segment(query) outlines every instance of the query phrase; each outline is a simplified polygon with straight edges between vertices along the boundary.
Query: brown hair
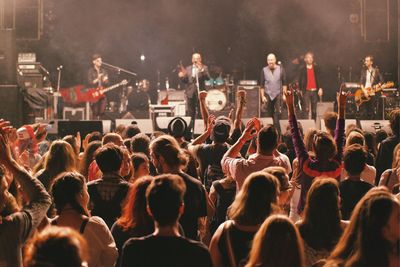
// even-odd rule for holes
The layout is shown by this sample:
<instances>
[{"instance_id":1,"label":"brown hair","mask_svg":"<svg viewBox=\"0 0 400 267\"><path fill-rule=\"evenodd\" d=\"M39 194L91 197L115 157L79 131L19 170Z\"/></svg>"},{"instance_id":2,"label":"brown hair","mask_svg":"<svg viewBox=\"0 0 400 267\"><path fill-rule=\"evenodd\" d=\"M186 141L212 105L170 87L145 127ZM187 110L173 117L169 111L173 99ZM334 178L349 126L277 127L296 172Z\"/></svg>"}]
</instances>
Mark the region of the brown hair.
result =
<instances>
[{"instance_id":1,"label":"brown hair","mask_svg":"<svg viewBox=\"0 0 400 267\"><path fill-rule=\"evenodd\" d=\"M123 228L123 230L127 231L134 228L139 231L145 231L144 235L151 233L154 228L153 220L147 212L146 208L147 204L146 197L146 191L152 180L152 177L148 176L149 177L143 177L136 180L131 187L128 194L124 205L122 209L122 213L121 217L117 220L117 224Z\"/></svg>"},{"instance_id":2,"label":"brown hair","mask_svg":"<svg viewBox=\"0 0 400 267\"><path fill-rule=\"evenodd\" d=\"M306 148L308 152L311 152L313 148L313 144L314 138L318 131L317 130L313 128L309 128L304 136L304 143Z\"/></svg>"},{"instance_id":3,"label":"brown hair","mask_svg":"<svg viewBox=\"0 0 400 267\"><path fill-rule=\"evenodd\" d=\"M328 133L320 131L319 131L315 134L313 144L313 152L315 152L315 154L318 160L326 161L332 159L337 153L337 147L335 142L332 136Z\"/></svg>"},{"instance_id":4,"label":"brown hair","mask_svg":"<svg viewBox=\"0 0 400 267\"><path fill-rule=\"evenodd\" d=\"M88 170L90 165L93 161L95 157L94 157L96 152L102 145L100 141L94 141L90 143L89 143L83 154L82 159L80 162L80 173L86 178L87 178L89 170Z\"/></svg>"},{"instance_id":5,"label":"brown hair","mask_svg":"<svg viewBox=\"0 0 400 267\"><path fill-rule=\"evenodd\" d=\"M242 225L246 225L248 226L261 224L265 219L268 216L277 208L276 204L279 191L279 182L276 177L268 173L261 171L250 174L245 180L243 186L236 196L228 212L229 218Z\"/></svg>"},{"instance_id":6,"label":"brown hair","mask_svg":"<svg viewBox=\"0 0 400 267\"><path fill-rule=\"evenodd\" d=\"M150 148L156 158L163 157L165 162L168 166L174 167L179 166L184 166L188 163L188 158L187 156L180 147L176 140L172 136L166 135L162 135L157 138L150 143Z\"/></svg>"},{"instance_id":7,"label":"brown hair","mask_svg":"<svg viewBox=\"0 0 400 267\"><path fill-rule=\"evenodd\" d=\"M46 187L46 189L49 189L50 185L57 175L63 172L67 172L76 171L76 156L75 152L70 144L64 141L60 140L55 140L51 145L44 164L44 171L47 173L48 181L42 181Z\"/></svg>"},{"instance_id":8,"label":"brown hair","mask_svg":"<svg viewBox=\"0 0 400 267\"><path fill-rule=\"evenodd\" d=\"M337 264L346 263L346 266L389 266L389 261L388 254L393 249L392 245L383 235L383 229L387 224L392 213L393 209L400 209L399 201L386 189L381 187L377 187L372 189L359 201L354 210L350 219L350 223L345 230L337 245L328 260Z\"/></svg>"},{"instance_id":9,"label":"brown hair","mask_svg":"<svg viewBox=\"0 0 400 267\"><path fill-rule=\"evenodd\" d=\"M253 240L251 250L249 254L249 260L246 267L267 267L271 266L290 267L301 267L305 266L304 261L304 251L301 237L296 227L286 216L280 215L272 215L264 221Z\"/></svg>"},{"instance_id":10,"label":"brown hair","mask_svg":"<svg viewBox=\"0 0 400 267\"><path fill-rule=\"evenodd\" d=\"M339 204L339 190L338 183L335 179L329 178L318 178L320 179L315 179L308 192L304 212L304 217L299 225L299 229L303 239L305 240L308 245L317 250L325 249L331 251L338 241L342 232L341 223L341 218Z\"/></svg>"},{"instance_id":11,"label":"brown hair","mask_svg":"<svg viewBox=\"0 0 400 267\"><path fill-rule=\"evenodd\" d=\"M393 151L393 155L392 166L393 169L398 168L400 168L400 143L398 144L397 144Z\"/></svg>"},{"instance_id":12,"label":"brown hair","mask_svg":"<svg viewBox=\"0 0 400 267\"><path fill-rule=\"evenodd\" d=\"M323 118L325 125L326 129L329 131L334 131L336 127L337 117L338 119L338 114L335 112L326 112L323 117Z\"/></svg>"},{"instance_id":13,"label":"brown hair","mask_svg":"<svg viewBox=\"0 0 400 267\"><path fill-rule=\"evenodd\" d=\"M65 227L49 226L41 232L36 234L28 243L25 249L25 253L24 266L29 267L58 266L56 267L82 267L84 262L88 260L87 244L85 239L76 231L71 228Z\"/></svg>"}]
</instances>

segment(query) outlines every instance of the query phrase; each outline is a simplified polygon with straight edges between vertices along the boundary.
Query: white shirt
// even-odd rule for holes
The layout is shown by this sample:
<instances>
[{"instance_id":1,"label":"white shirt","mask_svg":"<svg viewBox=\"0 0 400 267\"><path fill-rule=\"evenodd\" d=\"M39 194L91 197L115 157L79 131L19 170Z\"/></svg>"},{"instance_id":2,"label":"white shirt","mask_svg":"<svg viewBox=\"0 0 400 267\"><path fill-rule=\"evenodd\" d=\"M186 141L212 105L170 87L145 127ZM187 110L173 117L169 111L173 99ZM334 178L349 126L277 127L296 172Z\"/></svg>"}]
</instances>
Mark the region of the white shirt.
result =
<instances>
[{"instance_id":1,"label":"white shirt","mask_svg":"<svg viewBox=\"0 0 400 267\"><path fill-rule=\"evenodd\" d=\"M367 69L367 73L366 78L365 88L367 88L372 87L372 75L371 75L373 71L374 70L371 70Z\"/></svg>"}]
</instances>

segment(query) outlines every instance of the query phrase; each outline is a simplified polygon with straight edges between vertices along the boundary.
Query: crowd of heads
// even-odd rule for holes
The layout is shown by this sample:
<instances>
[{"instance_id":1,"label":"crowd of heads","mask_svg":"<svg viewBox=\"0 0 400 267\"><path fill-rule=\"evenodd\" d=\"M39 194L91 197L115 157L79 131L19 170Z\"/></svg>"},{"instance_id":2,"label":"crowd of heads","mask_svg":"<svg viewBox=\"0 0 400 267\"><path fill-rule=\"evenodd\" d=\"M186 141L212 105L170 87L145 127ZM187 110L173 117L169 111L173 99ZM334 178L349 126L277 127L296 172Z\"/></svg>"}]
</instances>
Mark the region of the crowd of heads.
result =
<instances>
[{"instance_id":1,"label":"crowd of heads","mask_svg":"<svg viewBox=\"0 0 400 267\"><path fill-rule=\"evenodd\" d=\"M398 191L400 183L400 110L394 110L389 121L391 131L366 132L355 126L348 126L342 144L338 144L341 120L336 113L330 112L324 115L325 131L300 128L296 121L281 133L272 125L261 126L251 132L251 124L236 126L232 119L222 116L204 128L206 132L193 140L186 140L188 126L184 119L176 118L170 123L166 132L149 135L142 133L137 125L117 126L115 132L104 134L93 132L83 137L71 135L50 142L40 126L26 126L17 132L28 134L31 141L27 143L26 136L12 138L15 131L0 121L0 152L9 156L0 156L0 195L1 229L11 215L21 212L34 202L32 195L28 198L22 193L34 190L18 177L25 175L43 186L42 197L51 196L51 204L40 218L34 218L36 230L30 239L22 244L25 248L23 255L24 266L90 266L96 253L110 256L113 265L122 266L129 255L123 254L127 240L165 234L183 238L189 222L195 223L196 241L207 253L215 266L263 266L392 266L399 261L400 219L400 205ZM94 220L103 229L100 235L107 235L108 244L95 244L86 231L92 222L91 217L103 217ZM262 166L247 176L242 184L237 184L236 175L246 169L232 171L236 165L250 166L262 161L279 163ZM342 205L350 200L344 190L351 190L353 204L347 221L342 216ZM222 213L222 225L211 230L209 224ZM299 141L304 147L309 160L303 161L299 153ZM363 177L367 168L373 170L372 184ZM339 170L339 178L333 175L332 166ZM99 246L107 247L108 251L93 251ZM194 164L193 170L187 176L189 164ZM274 64L274 55L269 55L269 63ZM290 166L280 164L287 157ZM290 216L292 212L297 213L297 220ZM177 253L169 257L186 257ZM340 157L339 165L332 164ZM305 174L312 179L304 180ZM152 251L156 259L158 252Z\"/></svg>"}]
</instances>

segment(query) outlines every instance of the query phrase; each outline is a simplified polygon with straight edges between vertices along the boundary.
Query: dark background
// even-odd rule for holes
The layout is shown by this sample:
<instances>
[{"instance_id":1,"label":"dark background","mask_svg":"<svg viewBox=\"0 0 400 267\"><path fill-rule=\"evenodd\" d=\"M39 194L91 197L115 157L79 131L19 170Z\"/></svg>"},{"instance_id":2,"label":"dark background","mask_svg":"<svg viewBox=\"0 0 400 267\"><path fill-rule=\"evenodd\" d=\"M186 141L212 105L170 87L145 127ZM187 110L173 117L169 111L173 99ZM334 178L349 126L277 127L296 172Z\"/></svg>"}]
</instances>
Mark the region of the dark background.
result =
<instances>
[{"instance_id":1,"label":"dark background","mask_svg":"<svg viewBox=\"0 0 400 267\"><path fill-rule=\"evenodd\" d=\"M260 70L265 63L267 53L274 52L282 63L289 68L292 59L310 50L315 53L315 59L322 69L324 74L323 86L328 99L333 99L337 86L337 71L339 66L342 75L346 81L358 81L363 57L367 54L374 54L376 63L387 80L397 80L398 62L398 0L389 0L389 42L376 38L367 43L361 35L360 17L354 24L350 20L350 14L361 14L361 1L351 0L185 0L43 0L43 34L39 41L18 41L18 52L35 51L39 60L50 70L54 86L57 78L56 66L64 65L61 85L64 87L85 82L93 53L101 53L104 61L127 69L139 74L138 79L146 78L151 81L153 94L159 77L162 89L166 77L169 77L172 89L177 87L175 67L181 59L185 65L190 63L192 52L201 52L205 64L222 66L224 73L234 73L236 79L258 79ZM387 0L367 0L373 11L369 13L372 23L369 28L379 35L384 27L379 26L382 19L386 20L386 13L379 11L381 4ZM111 72L112 79L116 81L126 76ZM144 62L139 61L142 54L147 58Z\"/></svg>"}]
</instances>

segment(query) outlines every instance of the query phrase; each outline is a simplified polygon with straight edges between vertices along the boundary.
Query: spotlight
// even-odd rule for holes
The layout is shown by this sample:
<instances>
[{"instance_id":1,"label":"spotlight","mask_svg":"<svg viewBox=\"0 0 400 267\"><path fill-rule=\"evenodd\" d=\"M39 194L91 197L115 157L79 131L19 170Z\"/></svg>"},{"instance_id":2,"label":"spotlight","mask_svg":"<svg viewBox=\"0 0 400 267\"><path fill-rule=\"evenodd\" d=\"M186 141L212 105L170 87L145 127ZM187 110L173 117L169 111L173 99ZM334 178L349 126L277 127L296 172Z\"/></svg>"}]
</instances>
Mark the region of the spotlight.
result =
<instances>
[{"instance_id":1,"label":"spotlight","mask_svg":"<svg viewBox=\"0 0 400 267\"><path fill-rule=\"evenodd\" d=\"M140 59L143 63L144 62L146 58L144 54L143 53L140 57Z\"/></svg>"}]
</instances>

